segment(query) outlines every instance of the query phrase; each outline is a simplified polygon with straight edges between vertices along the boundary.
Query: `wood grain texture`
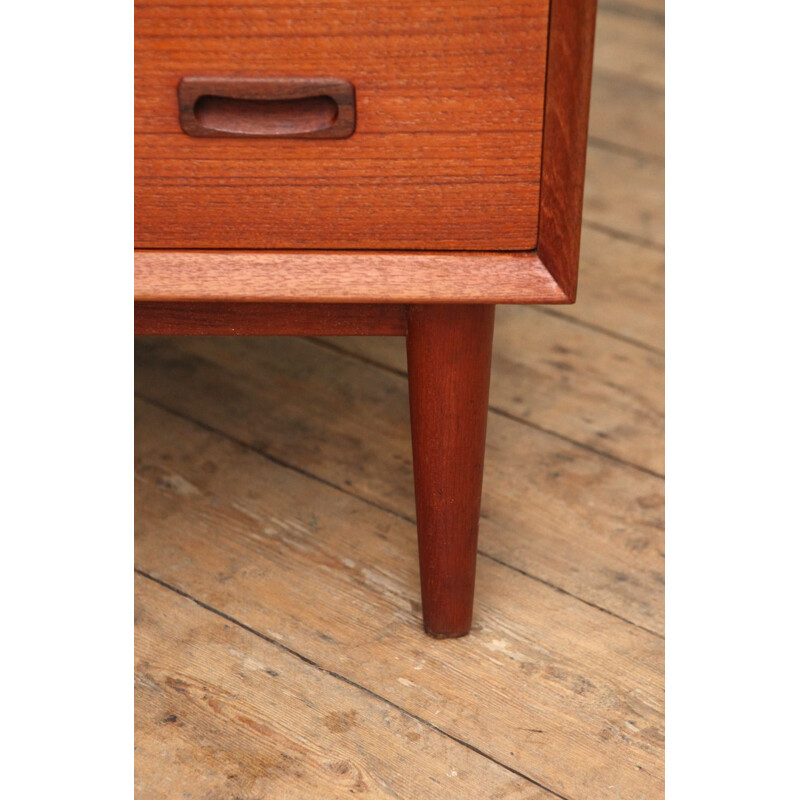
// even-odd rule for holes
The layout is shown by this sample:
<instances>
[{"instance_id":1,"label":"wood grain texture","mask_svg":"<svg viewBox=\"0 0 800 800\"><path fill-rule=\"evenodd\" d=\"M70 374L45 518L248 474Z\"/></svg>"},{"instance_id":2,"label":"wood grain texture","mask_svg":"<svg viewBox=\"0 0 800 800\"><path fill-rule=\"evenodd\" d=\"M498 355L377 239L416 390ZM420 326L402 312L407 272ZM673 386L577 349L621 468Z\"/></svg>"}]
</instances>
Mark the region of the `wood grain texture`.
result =
<instances>
[{"instance_id":1,"label":"wood grain texture","mask_svg":"<svg viewBox=\"0 0 800 800\"><path fill-rule=\"evenodd\" d=\"M135 299L151 301L258 301L361 302L564 303L568 299L535 253L461 253L365 252L237 252L145 251L135 253Z\"/></svg>"},{"instance_id":2,"label":"wood grain texture","mask_svg":"<svg viewBox=\"0 0 800 800\"><path fill-rule=\"evenodd\" d=\"M471 625L487 419L494 313L494 305L413 305L409 307L407 347L411 429L412 434L421 588L425 630L431 635L444 638L467 635Z\"/></svg>"},{"instance_id":3,"label":"wood grain texture","mask_svg":"<svg viewBox=\"0 0 800 800\"><path fill-rule=\"evenodd\" d=\"M497 378L493 402L498 409L625 462L660 475L664 472L664 357L626 342L600 339L595 332L565 320L538 314L534 308L502 308L496 332L500 355L495 374Z\"/></svg>"},{"instance_id":4,"label":"wood grain texture","mask_svg":"<svg viewBox=\"0 0 800 800\"><path fill-rule=\"evenodd\" d=\"M664 352L664 308L665 254L651 247L628 241L603 231L584 227L580 274L579 302L571 306L558 308L558 315L643 345L660 353ZM655 380L646 375L625 370L617 373L617 382L627 386L628 376L646 386ZM600 338L590 339L587 335L587 342L593 341L592 348L601 348L609 355L616 350L616 344Z\"/></svg>"},{"instance_id":5,"label":"wood grain texture","mask_svg":"<svg viewBox=\"0 0 800 800\"><path fill-rule=\"evenodd\" d=\"M441 642L426 638L418 626L416 540L414 525L281 466L171 414L139 404L139 419L136 566L205 602L318 664L372 691L563 796L596 800L659 798L663 790L663 682L660 672L662 640L485 558L479 559L475 626L471 637Z\"/></svg>"},{"instance_id":6,"label":"wood grain texture","mask_svg":"<svg viewBox=\"0 0 800 800\"><path fill-rule=\"evenodd\" d=\"M552 0L550 7L550 23L548 45L548 60L540 200L538 254L571 301L575 298L579 257L582 208L596 5L596 0Z\"/></svg>"},{"instance_id":7,"label":"wood grain texture","mask_svg":"<svg viewBox=\"0 0 800 800\"><path fill-rule=\"evenodd\" d=\"M492 408L527 423L659 475L664 473L664 356L629 342L598 336L596 330L523 306L503 306L498 309L495 330L495 356L492 377ZM326 339L332 346L397 371L406 371L403 341L369 337L348 340ZM629 289L624 296L633 297Z\"/></svg>"},{"instance_id":8,"label":"wood grain texture","mask_svg":"<svg viewBox=\"0 0 800 800\"><path fill-rule=\"evenodd\" d=\"M135 791L141 800L173 800L181 797L304 800L311 798L429 798L459 800L469 796L502 798L506 800L544 800L553 796L402 711L325 672L144 577L135 578L136 663Z\"/></svg>"},{"instance_id":9,"label":"wood grain texture","mask_svg":"<svg viewBox=\"0 0 800 800\"><path fill-rule=\"evenodd\" d=\"M650 18L621 13L609 8L599 11L597 22L597 46L595 54L595 68L599 71L663 90L665 85L664 58L664 43L665 29L663 19L654 16Z\"/></svg>"},{"instance_id":10,"label":"wood grain texture","mask_svg":"<svg viewBox=\"0 0 800 800\"><path fill-rule=\"evenodd\" d=\"M403 377L299 339L140 339L137 343L136 377L138 393L307 473L413 521L415 510L411 446L409 434L408 385ZM651 630L663 632L663 480L503 415L489 414L481 526L481 551ZM557 419L558 402L566 402L576 415L582 399L573 395L561 369L540 373L530 367L518 371L518 396L527 394L532 381L548 382L550 388L539 391L554 403L549 419ZM652 373L640 371L641 363L632 359L626 364L632 386L652 380ZM605 407L588 394L582 404L593 408L602 430ZM495 362L503 365L513 355L495 345ZM619 372L618 352L610 353L602 363ZM543 360L550 361L552 344L548 343ZM361 339L346 339L341 342L360 345ZM597 345L585 358L600 351Z\"/></svg>"},{"instance_id":11,"label":"wood grain texture","mask_svg":"<svg viewBox=\"0 0 800 800\"><path fill-rule=\"evenodd\" d=\"M587 186L584 201L584 218L587 223L601 226L620 235L663 249L665 241L664 232L665 207L664 194L665 165L663 161L640 156L617 153L593 147L588 154L586 166Z\"/></svg>"},{"instance_id":12,"label":"wood grain texture","mask_svg":"<svg viewBox=\"0 0 800 800\"><path fill-rule=\"evenodd\" d=\"M224 452L183 433L184 427L143 414L137 428L137 561L185 583L203 603L223 602L228 613L261 622L260 630L311 658L323 651L326 665L339 674L360 669L378 694L402 705L411 695L422 719L529 775L565 777L550 785L572 800L663 798L662 651L619 646L620 620L608 627L603 612L559 593L553 605L545 582L653 630L663 630L663 481L564 440L561 424L580 425L586 409L594 412L584 432L617 430L610 442L636 461L646 419L636 411L626 432L615 423L661 380L622 336L661 348L663 252L624 240L628 216L619 215L619 233L584 228L579 299L575 306L544 309L498 308L492 395L506 389L518 412L530 411L529 423L490 413L475 628L468 640L430 641L418 630L417 547L411 523L414 511L407 390L402 377L303 341L211 338L139 340L138 390L288 465L294 477L228 443ZM457 751L429 752L451 763L459 776L429 772L404 727L396 728L389 712L358 711L355 725L343 734L337 716L330 729L314 716L359 708L325 682L316 682L300 662L286 662L279 694L246 669L249 655L268 664L259 638L219 639L198 619L171 625L178 612L164 608L148 631L165 658L137 682L138 770L147 797L181 797L174 785L215 797L328 797L342 785L358 790L357 769L372 794L392 787L400 797L431 796L481 797L506 796L493 782L464 786L479 768L475 762L451 762ZM246 726L208 708L192 688L198 678L228 710L234 694L250 705L242 679L251 678L258 714L247 717L275 728L287 717L298 734L276 740L258 733L251 750ZM306 768L301 778L280 776L271 756L280 748ZM320 747L350 765L333 787ZM158 695L162 675L191 678L187 698L174 688ZM609 102L624 101L637 76L619 69L619 91L608 92ZM517 341L517 313L547 319ZM594 176L607 185L626 179L625 161ZM394 344L403 359L401 340L349 338L338 345ZM593 367L583 382L549 362ZM552 349L569 326L584 331L557 354ZM631 103L642 117L635 129L647 130L653 105ZM558 425L553 436L537 428L540 410ZM192 714L165 722L184 698ZM627 131L611 128L606 139L625 145ZM647 761L632 760L643 741L650 747ZM384 731L399 738L384 738L373 720L385 719ZM340 494L326 490L315 477L339 487ZM420 790L417 776L438 777ZM611 109L607 119L623 119L628 113ZM538 797L534 783L520 797ZM572 412L557 414L564 397ZM375 502L392 513L365 508ZM608 48L604 68L614 69Z\"/></svg>"},{"instance_id":13,"label":"wood grain texture","mask_svg":"<svg viewBox=\"0 0 800 800\"><path fill-rule=\"evenodd\" d=\"M407 307L402 305L274 303L250 303L136 302L134 308L135 334L198 335L290 335L331 335L336 336L357 335L404 336L407 331Z\"/></svg>"},{"instance_id":14,"label":"wood grain texture","mask_svg":"<svg viewBox=\"0 0 800 800\"><path fill-rule=\"evenodd\" d=\"M592 137L601 144L626 148L659 159L664 159L665 98L663 90L631 81L621 80L617 77L595 70L592 82L592 95L589 125L590 147Z\"/></svg>"},{"instance_id":15,"label":"wood grain texture","mask_svg":"<svg viewBox=\"0 0 800 800\"><path fill-rule=\"evenodd\" d=\"M478 0L400 1L388 4L330 0L250 0L246 3L139 0L136 13L136 243L141 248L528 249L536 244L548 0L510 0L498 7ZM356 88L358 119L355 135L336 141L197 139L181 133L175 91L181 77L192 75L263 78L336 76L350 81Z\"/></svg>"}]
</instances>

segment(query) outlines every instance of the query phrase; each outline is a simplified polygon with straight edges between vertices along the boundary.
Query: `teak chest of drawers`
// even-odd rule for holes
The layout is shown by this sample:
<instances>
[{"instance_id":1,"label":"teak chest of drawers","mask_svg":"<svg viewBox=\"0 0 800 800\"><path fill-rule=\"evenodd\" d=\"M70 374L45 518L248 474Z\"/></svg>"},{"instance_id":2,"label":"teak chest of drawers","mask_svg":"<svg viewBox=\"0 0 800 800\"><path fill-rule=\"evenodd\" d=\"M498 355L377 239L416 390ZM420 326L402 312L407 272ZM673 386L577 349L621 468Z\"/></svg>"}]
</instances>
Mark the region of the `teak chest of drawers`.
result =
<instances>
[{"instance_id":1,"label":"teak chest of drawers","mask_svg":"<svg viewBox=\"0 0 800 800\"><path fill-rule=\"evenodd\" d=\"M576 289L595 8L595 0L512 0L496 5L477 0L399 0L390 4L356 0L218 0L202 3L138 0L136 24L136 333L152 334L287 335L406 335L424 623L429 634L445 637L467 634L471 620L495 303L573 303Z\"/></svg>"}]
</instances>

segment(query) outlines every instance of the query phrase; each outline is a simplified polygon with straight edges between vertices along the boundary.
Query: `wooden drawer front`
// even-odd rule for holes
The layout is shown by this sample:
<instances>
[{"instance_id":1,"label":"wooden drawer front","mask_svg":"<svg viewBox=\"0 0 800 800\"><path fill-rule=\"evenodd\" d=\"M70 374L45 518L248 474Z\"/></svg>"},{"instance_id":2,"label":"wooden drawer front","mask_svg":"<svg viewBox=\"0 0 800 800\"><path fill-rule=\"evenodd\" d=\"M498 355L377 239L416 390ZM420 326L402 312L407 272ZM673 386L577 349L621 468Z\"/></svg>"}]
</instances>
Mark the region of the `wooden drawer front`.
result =
<instances>
[{"instance_id":1,"label":"wooden drawer front","mask_svg":"<svg viewBox=\"0 0 800 800\"><path fill-rule=\"evenodd\" d=\"M423 0L272 0L142 0L137 4L136 127L136 246L147 248L265 248L525 250L536 246L547 29L547 1ZM176 89L181 77L268 78L305 77L345 79L355 85L356 133L346 139L195 138L181 131Z\"/></svg>"}]
</instances>

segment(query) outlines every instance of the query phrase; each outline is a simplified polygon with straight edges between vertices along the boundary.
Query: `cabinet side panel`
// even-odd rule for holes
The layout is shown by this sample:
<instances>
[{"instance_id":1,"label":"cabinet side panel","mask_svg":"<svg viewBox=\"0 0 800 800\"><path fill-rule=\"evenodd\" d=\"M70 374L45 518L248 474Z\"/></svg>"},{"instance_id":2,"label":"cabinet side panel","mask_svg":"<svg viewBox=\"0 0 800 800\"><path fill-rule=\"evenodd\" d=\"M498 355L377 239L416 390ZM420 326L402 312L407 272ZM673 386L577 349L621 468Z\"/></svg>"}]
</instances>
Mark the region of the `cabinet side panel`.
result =
<instances>
[{"instance_id":1,"label":"cabinet side panel","mask_svg":"<svg viewBox=\"0 0 800 800\"><path fill-rule=\"evenodd\" d=\"M592 64L596 9L596 0L551 0L546 88L540 203L538 254L567 296L574 300L577 284Z\"/></svg>"}]
</instances>

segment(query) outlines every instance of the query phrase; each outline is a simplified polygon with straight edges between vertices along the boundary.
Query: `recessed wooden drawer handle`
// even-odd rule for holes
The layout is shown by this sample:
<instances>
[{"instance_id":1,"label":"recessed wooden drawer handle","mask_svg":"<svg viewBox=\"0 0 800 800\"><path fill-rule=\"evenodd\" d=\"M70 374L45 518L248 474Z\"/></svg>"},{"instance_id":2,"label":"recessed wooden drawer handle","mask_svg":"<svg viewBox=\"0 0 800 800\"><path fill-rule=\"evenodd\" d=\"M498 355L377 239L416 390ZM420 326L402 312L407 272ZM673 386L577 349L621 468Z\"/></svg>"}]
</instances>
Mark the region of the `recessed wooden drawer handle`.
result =
<instances>
[{"instance_id":1,"label":"recessed wooden drawer handle","mask_svg":"<svg viewBox=\"0 0 800 800\"><path fill-rule=\"evenodd\" d=\"M288 78L275 79L186 77L181 80L178 89L180 123L184 132L192 136L207 137L333 138L346 138L353 134L355 127L355 94L353 85L342 79Z\"/></svg>"}]
</instances>

